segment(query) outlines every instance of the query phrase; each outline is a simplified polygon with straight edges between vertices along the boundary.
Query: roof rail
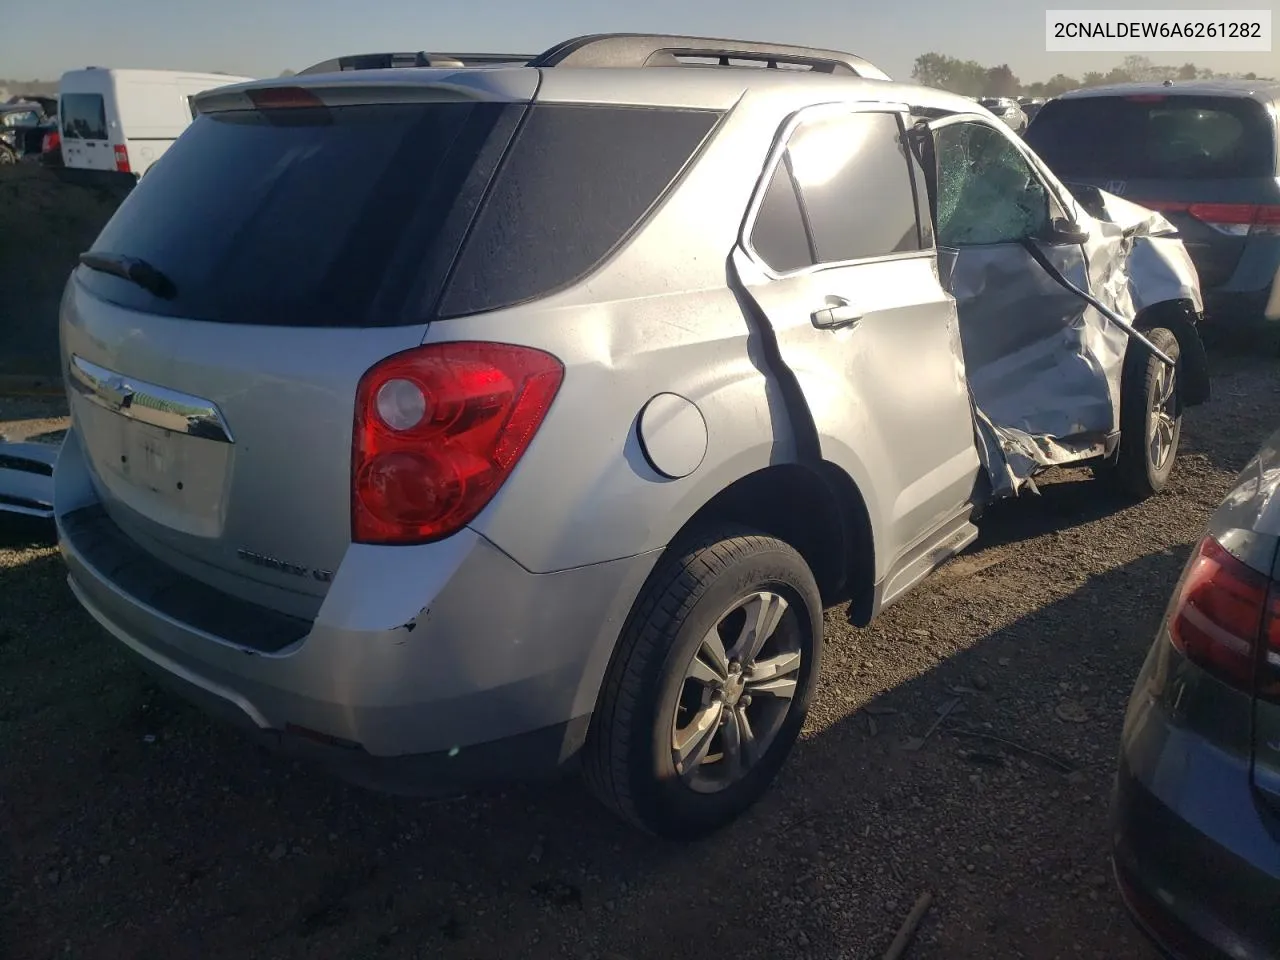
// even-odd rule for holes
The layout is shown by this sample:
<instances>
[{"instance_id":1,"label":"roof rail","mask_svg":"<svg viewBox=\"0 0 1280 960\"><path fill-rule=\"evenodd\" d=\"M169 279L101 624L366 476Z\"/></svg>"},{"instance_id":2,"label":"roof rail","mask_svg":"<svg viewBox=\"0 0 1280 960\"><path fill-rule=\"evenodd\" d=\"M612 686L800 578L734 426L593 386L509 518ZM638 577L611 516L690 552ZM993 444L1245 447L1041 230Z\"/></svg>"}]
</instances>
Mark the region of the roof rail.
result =
<instances>
[{"instance_id":1,"label":"roof rail","mask_svg":"<svg viewBox=\"0 0 1280 960\"><path fill-rule=\"evenodd\" d=\"M813 72L832 74L849 74L865 78L887 80L892 79L872 63L853 54L813 48L745 41L671 35L619 34L587 35L563 41L528 62L530 67L602 67L633 68L653 66L684 66L680 58L693 58L717 61L714 65L731 67L733 60L761 63L769 68L788 67L806 67Z\"/></svg>"},{"instance_id":2,"label":"roof rail","mask_svg":"<svg viewBox=\"0 0 1280 960\"><path fill-rule=\"evenodd\" d=\"M480 53L454 53L418 51L379 53L341 56L315 64L299 71L298 75L374 69L438 67L459 67L506 63L523 65L533 58L531 54Z\"/></svg>"}]
</instances>

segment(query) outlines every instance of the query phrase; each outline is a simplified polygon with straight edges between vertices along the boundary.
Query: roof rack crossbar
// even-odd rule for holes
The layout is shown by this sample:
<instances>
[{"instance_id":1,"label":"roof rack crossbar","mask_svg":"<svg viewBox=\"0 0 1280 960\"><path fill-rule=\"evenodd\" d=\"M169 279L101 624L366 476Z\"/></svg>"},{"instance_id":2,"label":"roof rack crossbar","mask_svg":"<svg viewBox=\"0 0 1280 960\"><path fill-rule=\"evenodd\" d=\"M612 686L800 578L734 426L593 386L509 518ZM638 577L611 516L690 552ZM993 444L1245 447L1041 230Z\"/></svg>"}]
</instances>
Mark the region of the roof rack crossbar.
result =
<instances>
[{"instance_id":1,"label":"roof rack crossbar","mask_svg":"<svg viewBox=\"0 0 1280 960\"><path fill-rule=\"evenodd\" d=\"M783 65L808 68L814 72L833 74L847 74L867 78L889 80L888 75L865 59L850 53L806 47L688 36L632 34L593 34L562 41L528 62L530 67L601 67L634 68L653 66L678 66L682 57L716 61L721 66L730 66L732 61L756 62L775 69Z\"/></svg>"}]
</instances>

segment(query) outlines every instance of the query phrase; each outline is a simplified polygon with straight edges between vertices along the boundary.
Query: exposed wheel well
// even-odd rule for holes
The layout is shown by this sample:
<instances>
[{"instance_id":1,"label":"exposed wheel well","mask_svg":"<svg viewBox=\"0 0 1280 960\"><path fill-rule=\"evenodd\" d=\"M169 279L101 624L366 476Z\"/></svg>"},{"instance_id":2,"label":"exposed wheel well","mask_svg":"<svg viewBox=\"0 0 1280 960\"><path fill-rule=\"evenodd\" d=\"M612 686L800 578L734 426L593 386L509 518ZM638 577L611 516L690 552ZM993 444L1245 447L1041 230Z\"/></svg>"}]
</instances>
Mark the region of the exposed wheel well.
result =
<instances>
[{"instance_id":1,"label":"exposed wheel well","mask_svg":"<svg viewBox=\"0 0 1280 960\"><path fill-rule=\"evenodd\" d=\"M1159 326L1169 329L1177 339L1181 353L1181 402L1186 406L1197 405L1209 401L1211 393L1210 376L1207 356L1196 325L1200 318L1192 301L1183 298L1152 303L1141 310L1134 319L1135 328L1145 331Z\"/></svg>"},{"instance_id":2,"label":"exposed wheel well","mask_svg":"<svg viewBox=\"0 0 1280 960\"><path fill-rule=\"evenodd\" d=\"M854 482L840 469L825 462L817 469L797 464L777 464L740 478L705 504L684 524L674 541L709 524L737 522L788 542L802 555L813 572L826 606L850 600L853 620L864 625L870 618L874 587L874 545L866 505Z\"/></svg>"}]
</instances>

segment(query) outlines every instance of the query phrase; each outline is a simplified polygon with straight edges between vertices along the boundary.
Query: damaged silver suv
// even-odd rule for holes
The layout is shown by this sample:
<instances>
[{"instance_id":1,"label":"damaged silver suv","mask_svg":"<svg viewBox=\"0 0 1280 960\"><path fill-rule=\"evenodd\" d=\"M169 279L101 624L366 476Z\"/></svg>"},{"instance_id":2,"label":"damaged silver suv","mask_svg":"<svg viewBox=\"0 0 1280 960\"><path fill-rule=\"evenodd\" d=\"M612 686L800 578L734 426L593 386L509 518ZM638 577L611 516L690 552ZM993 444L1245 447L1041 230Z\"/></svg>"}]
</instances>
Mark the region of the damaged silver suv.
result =
<instances>
[{"instance_id":1,"label":"damaged silver suv","mask_svg":"<svg viewBox=\"0 0 1280 960\"><path fill-rule=\"evenodd\" d=\"M698 837L732 820L765 791L797 738L820 673L824 606L845 600L863 624L974 539L982 506L1032 488L1036 474L1058 463L1088 463L1138 497L1159 492L1173 469L1183 408L1208 398L1195 272L1166 220L1097 190L1068 190L993 116L962 97L894 82L862 59L836 52L697 38L611 35L573 39L535 58L431 54L342 58L316 73L213 90L196 98L197 119L114 215L68 283L60 328L74 426L55 470L55 512L72 588L84 607L146 667L194 700L280 749L320 759L344 776L384 789L417 791L580 767L595 794L629 822L663 836Z\"/></svg>"}]
</instances>

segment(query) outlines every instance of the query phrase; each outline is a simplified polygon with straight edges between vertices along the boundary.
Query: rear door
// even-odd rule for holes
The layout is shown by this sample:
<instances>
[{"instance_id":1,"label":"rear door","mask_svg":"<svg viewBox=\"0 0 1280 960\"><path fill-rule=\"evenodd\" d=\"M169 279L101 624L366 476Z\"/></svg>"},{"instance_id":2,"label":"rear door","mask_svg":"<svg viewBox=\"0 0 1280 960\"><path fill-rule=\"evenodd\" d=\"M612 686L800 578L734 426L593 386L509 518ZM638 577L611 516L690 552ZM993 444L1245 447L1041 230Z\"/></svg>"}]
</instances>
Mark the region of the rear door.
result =
<instances>
[{"instance_id":1,"label":"rear door","mask_svg":"<svg viewBox=\"0 0 1280 960\"><path fill-rule=\"evenodd\" d=\"M60 97L58 116L64 162L67 167L96 170L115 170L115 158L110 136L105 98L100 92L64 92Z\"/></svg>"},{"instance_id":2,"label":"rear door","mask_svg":"<svg viewBox=\"0 0 1280 960\"><path fill-rule=\"evenodd\" d=\"M1232 279L1252 238L1280 234L1280 183L1277 179L1276 120L1263 104L1250 98L1180 94L1142 93L1125 96L1095 96L1055 100L1046 105L1027 132L1028 143L1062 181L1085 183L1163 212L1177 227L1206 289L1220 286ZM1274 272L1274 258L1266 266Z\"/></svg>"},{"instance_id":3,"label":"rear door","mask_svg":"<svg viewBox=\"0 0 1280 960\"><path fill-rule=\"evenodd\" d=\"M1128 339L1124 332L1101 318L1081 297L1065 289L1031 256L1031 244L1067 279L1086 292L1090 282L1085 252L1081 243L1054 243L1044 239L1051 221L1067 216L1066 200L1057 196L1014 136L979 115L956 115L931 123L918 140L927 172L944 285L956 300L966 374L982 428L984 460L998 495L1012 493L1039 468L1102 454L1108 436L1118 428L1118 375Z\"/></svg>"},{"instance_id":4,"label":"rear door","mask_svg":"<svg viewBox=\"0 0 1280 960\"><path fill-rule=\"evenodd\" d=\"M921 210L899 112L879 105L872 108L824 107L803 112L783 130L745 227L738 272L749 295L773 327L781 357L797 379L815 424L823 458L845 467L853 476L868 475L888 499L868 506L892 541L886 544L886 562L962 510L971 495L979 469L970 405L960 358L954 306L939 283L932 244Z\"/></svg>"}]
</instances>

